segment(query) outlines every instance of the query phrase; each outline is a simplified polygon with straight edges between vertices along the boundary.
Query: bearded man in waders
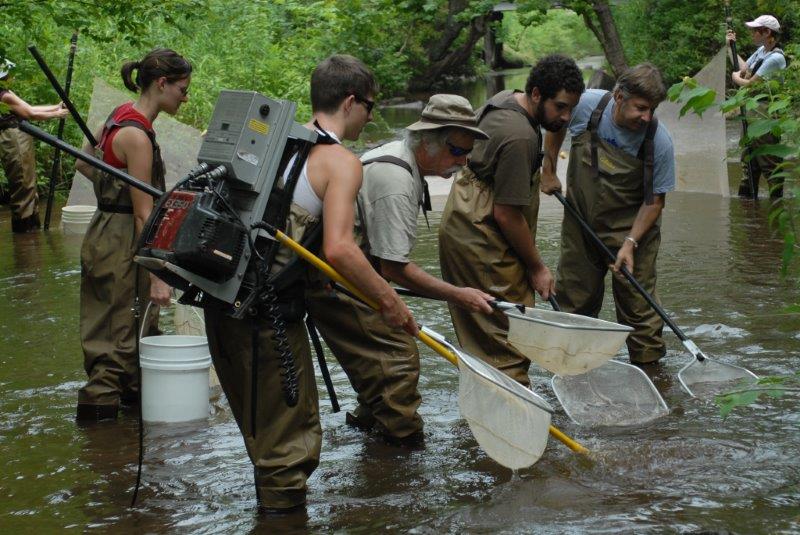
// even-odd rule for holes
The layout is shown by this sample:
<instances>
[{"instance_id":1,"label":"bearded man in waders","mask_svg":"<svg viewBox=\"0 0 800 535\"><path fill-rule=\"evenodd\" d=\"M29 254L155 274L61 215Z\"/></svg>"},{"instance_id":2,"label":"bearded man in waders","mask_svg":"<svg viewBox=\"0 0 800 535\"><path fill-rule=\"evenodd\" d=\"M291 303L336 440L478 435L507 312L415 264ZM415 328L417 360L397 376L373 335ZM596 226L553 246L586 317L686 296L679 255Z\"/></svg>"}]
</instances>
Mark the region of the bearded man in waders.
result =
<instances>
[{"instance_id":1,"label":"bearded man in waders","mask_svg":"<svg viewBox=\"0 0 800 535\"><path fill-rule=\"evenodd\" d=\"M618 252L612 269L617 272L623 264L656 299L656 259L660 242L660 221L666 193L675 189L675 172L672 138L652 114L667 95L661 74L653 65L645 63L629 69L618 80L614 91L589 90L581 98L568 128L572 139L567 176L567 198L609 248ZM557 276L556 298L563 311L596 317L600 311L604 294L604 280L609 267L603 254L583 232L577 220L565 210L562 227L561 252ZM653 363L665 355L666 348L662 337L663 321L638 292L620 276L611 279L618 322L635 328L627 340L630 362L637 364ZM542 180L547 182L546 193L561 189L555 174L556 159L565 135L561 133L546 135Z\"/></svg>"},{"instance_id":2,"label":"bearded man in waders","mask_svg":"<svg viewBox=\"0 0 800 535\"><path fill-rule=\"evenodd\" d=\"M478 112L478 127L489 136L488 140L476 142L466 169L456 177L443 214L439 231L440 263L444 280L454 285L479 288L501 300L534 305L534 290L547 299L553 292L555 282L549 269L544 265L535 243L539 201L538 171L541 163L541 130L558 131L565 127L584 87L582 75L574 61L563 56L554 55L543 58L531 69L525 91L502 91L491 98ZM531 362L507 343L508 320L501 311L488 315L457 308L451 304L449 308L459 342L466 352L478 356L525 386L530 384L527 372Z\"/></svg>"},{"instance_id":3,"label":"bearded man in waders","mask_svg":"<svg viewBox=\"0 0 800 535\"><path fill-rule=\"evenodd\" d=\"M431 208L425 175L449 177L463 167L475 140L487 137L476 125L473 109L465 97L440 93L431 97L418 121L406 127L406 139L388 143L363 155L364 179L358 198L357 241L379 271L387 279L424 295L442 299L468 310L492 313L488 302L492 297L477 289L453 286L429 274L409 258L417 238L417 217L421 207L424 215ZM366 430L375 430L391 445L418 447L423 441L423 422L417 410L422 400L417 388L420 368L416 341L409 334L386 325L369 307L344 294L319 287L310 294L309 312L325 341L347 374L358 396L358 408L346 417L347 424Z\"/></svg>"},{"instance_id":4,"label":"bearded man in waders","mask_svg":"<svg viewBox=\"0 0 800 535\"><path fill-rule=\"evenodd\" d=\"M741 70L732 72L731 79L737 87L747 87L761 80L766 80L774 77L787 66L785 55L778 45L781 29L778 20L770 15L762 15L753 20L744 24L750 29L752 40L759 48L745 61L740 55L738 59ZM780 138L769 132L762 136L750 141L742 154L743 178L739 186L738 195L745 198L757 198L760 178L763 174L770 187L769 196L774 199L782 197L784 177L775 177L771 176L783 159L773 155L763 154L750 157L751 153L758 147L780 143ZM729 30L726 35L729 44L736 41L736 34ZM766 104L762 104L761 112L766 113ZM752 172L752 190L748 175Z\"/></svg>"},{"instance_id":5,"label":"bearded man in waders","mask_svg":"<svg viewBox=\"0 0 800 535\"><path fill-rule=\"evenodd\" d=\"M279 324L274 319L272 303L262 303L255 316L240 320L213 309L206 309L206 329L213 363L255 469L255 482L259 511L267 514L284 513L303 508L306 502L307 480L319 463L321 440L317 391L304 315L306 264L296 259L283 245L271 265L271 275L281 274L283 290L276 290L276 302L281 318ZM377 91L377 84L368 68L353 56L335 55L321 62L314 70L311 80L312 120L305 125L319 136L304 165L293 193L285 233L294 240L304 242L321 225L322 240L321 249L328 262L366 295L378 303L383 320L394 328L402 328L414 336L418 331L414 319L399 296L374 270L353 239L355 201L362 179L362 167L358 158L339 143L342 139L357 140L365 124L371 120L372 99ZM285 372L283 354L288 347L291 351L298 395L297 402L291 407L284 397L282 376ZM292 166L291 160L286 166L285 180Z\"/></svg>"}]
</instances>

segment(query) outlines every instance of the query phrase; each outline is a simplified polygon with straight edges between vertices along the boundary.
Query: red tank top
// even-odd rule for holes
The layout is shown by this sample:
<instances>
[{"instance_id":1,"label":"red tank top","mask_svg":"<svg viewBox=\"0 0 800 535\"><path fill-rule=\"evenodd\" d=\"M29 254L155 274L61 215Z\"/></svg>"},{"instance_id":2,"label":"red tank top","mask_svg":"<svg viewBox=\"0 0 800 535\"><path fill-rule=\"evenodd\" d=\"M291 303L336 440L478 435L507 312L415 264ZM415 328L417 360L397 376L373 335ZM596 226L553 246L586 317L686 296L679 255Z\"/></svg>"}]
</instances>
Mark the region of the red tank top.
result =
<instances>
[{"instance_id":1,"label":"red tank top","mask_svg":"<svg viewBox=\"0 0 800 535\"><path fill-rule=\"evenodd\" d=\"M148 130L152 132L152 124L145 116L133 108L133 102L129 102L117 107L112 116L113 120L118 123L125 121L134 121L141 124ZM113 127L110 132L105 133L104 137L100 140L100 147L103 151L103 161L116 168L125 168L126 164L120 161L113 152L112 145L113 139L120 130L120 127Z\"/></svg>"}]
</instances>

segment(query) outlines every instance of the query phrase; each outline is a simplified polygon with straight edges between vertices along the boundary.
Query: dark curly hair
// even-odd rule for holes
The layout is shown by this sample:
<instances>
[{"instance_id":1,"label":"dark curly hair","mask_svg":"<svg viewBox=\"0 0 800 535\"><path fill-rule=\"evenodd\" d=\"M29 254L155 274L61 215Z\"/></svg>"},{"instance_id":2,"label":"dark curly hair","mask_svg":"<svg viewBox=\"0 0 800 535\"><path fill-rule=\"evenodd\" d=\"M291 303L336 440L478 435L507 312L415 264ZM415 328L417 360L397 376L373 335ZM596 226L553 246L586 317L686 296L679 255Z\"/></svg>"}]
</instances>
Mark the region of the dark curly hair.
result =
<instances>
[{"instance_id":1,"label":"dark curly hair","mask_svg":"<svg viewBox=\"0 0 800 535\"><path fill-rule=\"evenodd\" d=\"M525 90L526 94L530 95L534 87L538 88L543 101L554 97L562 89L569 93L580 95L585 89L582 72L571 58L557 54L553 54L540 59L532 68L526 83Z\"/></svg>"}]
</instances>

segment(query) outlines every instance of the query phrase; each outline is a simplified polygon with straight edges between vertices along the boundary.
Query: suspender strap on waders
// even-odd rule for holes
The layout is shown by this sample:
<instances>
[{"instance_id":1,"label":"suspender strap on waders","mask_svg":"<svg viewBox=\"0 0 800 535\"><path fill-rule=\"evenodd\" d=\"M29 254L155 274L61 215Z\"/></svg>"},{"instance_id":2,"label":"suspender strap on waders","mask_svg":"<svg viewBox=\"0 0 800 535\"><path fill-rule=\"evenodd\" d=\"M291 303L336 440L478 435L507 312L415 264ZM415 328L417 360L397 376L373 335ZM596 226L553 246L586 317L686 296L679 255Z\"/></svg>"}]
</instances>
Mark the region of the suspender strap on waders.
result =
<instances>
[{"instance_id":1,"label":"suspender strap on waders","mask_svg":"<svg viewBox=\"0 0 800 535\"><path fill-rule=\"evenodd\" d=\"M390 155L384 155L366 160L362 162L363 166L378 162L379 163L389 163L400 167L404 169L413 176L413 171L411 166L405 161L398 157ZM429 230L430 226L427 215L427 212L432 210L431 198L428 183L422 175L421 179L423 187L423 199L420 205ZM362 216L362 225L366 224ZM359 203L359 205L359 211L361 208Z\"/></svg>"},{"instance_id":2,"label":"suspender strap on waders","mask_svg":"<svg viewBox=\"0 0 800 535\"><path fill-rule=\"evenodd\" d=\"M536 160L533 162L532 175L536 173L540 168L544 159L543 148L543 137L541 134L541 129L539 124L524 108L514 101L504 100L498 100L496 95L488 101L476 112L478 124L488 113L494 110L502 109L515 111L521 114L527 121L533 130L537 133L539 141L539 148ZM480 180L484 179L470 166L468 161L467 165ZM512 95L520 91L515 91Z\"/></svg>"},{"instance_id":3,"label":"suspender strap on waders","mask_svg":"<svg viewBox=\"0 0 800 535\"><path fill-rule=\"evenodd\" d=\"M763 57L756 62L750 71L755 75L766 59L773 54L777 53L786 58L786 57L782 49L776 47L770 51Z\"/></svg>"},{"instance_id":4,"label":"suspender strap on waders","mask_svg":"<svg viewBox=\"0 0 800 535\"><path fill-rule=\"evenodd\" d=\"M658 126L658 120L654 115L647 127L644 139L637 155L639 159L643 161L643 188L645 204L651 206L654 202L654 139ZM591 114L587 127L591 137L591 163L594 181L599 181L599 171L598 148L599 140L598 127L604 111L613 96L613 92L607 92L603 96Z\"/></svg>"},{"instance_id":5,"label":"suspender strap on waders","mask_svg":"<svg viewBox=\"0 0 800 535\"><path fill-rule=\"evenodd\" d=\"M306 314L305 321L317 358L321 374L323 377L332 407L333 413L338 413L340 409L337 396L332 382L325 358L318 332L311 316Z\"/></svg>"},{"instance_id":6,"label":"suspender strap on waders","mask_svg":"<svg viewBox=\"0 0 800 535\"><path fill-rule=\"evenodd\" d=\"M292 351L286 332L286 324L279 301L279 292L299 280L304 271L297 268L299 264L290 262L275 274L270 274L279 243L272 242L265 258L258 276L263 282L257 283L261 290L258 296L261 306L272 326L274 347L278 355L283 395L287 406L294 407L299 401L299 389ZM270 196L267 212L263 215L267 224L278 224L283 228L288 217L295 188L310 150L306 148L297 152L295 162L282 188L276 187ZM258 403L258 373L259 331L257 320L253 317L251 377L251 437L256 437ZM315 121L318 136L316 144L330 145L339 143ZM255 309L254 316L259 312Z\"/></svg>"}]
</instances>

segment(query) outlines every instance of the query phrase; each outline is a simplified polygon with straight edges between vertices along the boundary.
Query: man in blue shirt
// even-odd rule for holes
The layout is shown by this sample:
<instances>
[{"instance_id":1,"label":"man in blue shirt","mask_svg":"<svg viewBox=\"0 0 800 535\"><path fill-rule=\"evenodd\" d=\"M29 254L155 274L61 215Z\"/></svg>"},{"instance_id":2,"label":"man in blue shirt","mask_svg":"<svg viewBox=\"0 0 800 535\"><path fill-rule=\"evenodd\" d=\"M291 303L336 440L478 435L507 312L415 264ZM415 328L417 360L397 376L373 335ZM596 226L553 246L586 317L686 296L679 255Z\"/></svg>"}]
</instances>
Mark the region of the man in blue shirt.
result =
<instances>
[{"instance_id":1,"label":"man in blue shirt","mask_svg":"<svg viewBox=\"0 0 800 535\"><path fill-rule=\"evenodd\" d=\"M761 15L754 20L745 23L750 30L753 42L759 47L746 61L739 55L738 60L742 70L732 72L732 80L738 87L746 87L759 81L769 79L779 75L780 71L786 68L786 60L783 52L777 45L780 34L780 25L777 19L770 15ZM753 156L748 164L749 153L759 146L779 143L780 138L769 133L749 142L742 155L742 161L745 166L743 179L738 192L740 197L757 197L760 177L764 175L770 186L770 198L783 197L783 177L770 178L772 174L782 161L779 157L768 155ZM736 34L729 30L726 36L729 44L736 41ZM747 175L752 172L753 192Z\"/></svg>"},{"instance_id":2,"label":"man in blue shirt","mask_svg":"<svg viewBox=\"0 0 800 535\"><path fill-rule=\"evenodd\" d=\"M660 243L660 222L666 194L675 188L675 175L673 142L665 127L654 118L654 111L667 95L661 74L652 64L644 63L629 69L618 80L614 91L590 90L582 95L566 130L546 134L542 174L543 192L550 193L562 187L555 173L556 159L567 130L572 139L567 177L567 196L608 248L619 251L612 268L617 273L623 264L651 294L656 295L656 260ZM603 253L584 234L579 224L571 214L565 212L562 226L561 249L556 288L556 298L563 311L597 317L602 305L608 262ZM627 342L631 362L641 364L655 362L664 356L666 349L662 337L663 321L631 284L620 277L612 277L612 287L618 322L635 328Z\"/></svg>"}]
</instances>

